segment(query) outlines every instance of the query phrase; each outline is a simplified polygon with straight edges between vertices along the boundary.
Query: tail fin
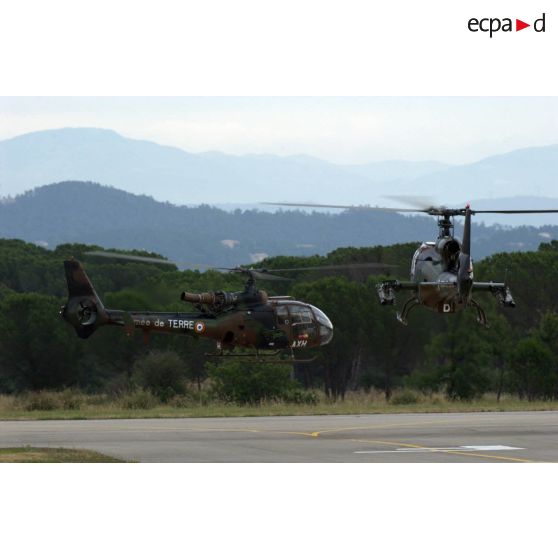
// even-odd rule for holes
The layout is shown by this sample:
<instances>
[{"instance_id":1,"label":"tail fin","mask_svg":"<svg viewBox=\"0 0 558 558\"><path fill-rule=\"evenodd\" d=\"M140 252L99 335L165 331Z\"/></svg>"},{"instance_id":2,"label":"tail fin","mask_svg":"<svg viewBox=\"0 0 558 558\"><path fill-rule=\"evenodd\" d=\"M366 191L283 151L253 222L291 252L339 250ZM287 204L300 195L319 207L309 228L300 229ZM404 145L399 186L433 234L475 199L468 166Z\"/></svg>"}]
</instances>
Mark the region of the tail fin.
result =
<instances>
[{"instance_id":1,"label":"tail fin","mask_svg":"<svg viewBox=\"0 0 558 558\"><path fill-rule=\"evenodd\" d=\"M100 326L108 323L108 315L99 297L95 291L91 282L80 264L77 260L71 259L64 262L65 273L69 294L69 298L67 303L61 310L60 315L73 326L78 336L82 338L88 338Z\"/></svg>"},{"instance_id":2,"label":"tail fin","mask_svg":"<svg viewBox=\"0 0 558 558\"><path fill-rule=\"evenodd\" d=\"M471 291L473 276L471 253L471 211L469 206L466 207L464 229L461 250L459 257L458 282L458 287L459 293L462 299L468 299Z\"/></svg>"},{"instance_id":3,"label":"tail fin","mask_svg":"<svg viewBox=\"0 0 558 558\"><path fill-rule=\"evenodd\" d=\"M463 235L461 251L469 256L471 253L471 243L470 245L471 237L471 211L468 205L465 212L465 218Z\"/></svg>"}]
</instances>

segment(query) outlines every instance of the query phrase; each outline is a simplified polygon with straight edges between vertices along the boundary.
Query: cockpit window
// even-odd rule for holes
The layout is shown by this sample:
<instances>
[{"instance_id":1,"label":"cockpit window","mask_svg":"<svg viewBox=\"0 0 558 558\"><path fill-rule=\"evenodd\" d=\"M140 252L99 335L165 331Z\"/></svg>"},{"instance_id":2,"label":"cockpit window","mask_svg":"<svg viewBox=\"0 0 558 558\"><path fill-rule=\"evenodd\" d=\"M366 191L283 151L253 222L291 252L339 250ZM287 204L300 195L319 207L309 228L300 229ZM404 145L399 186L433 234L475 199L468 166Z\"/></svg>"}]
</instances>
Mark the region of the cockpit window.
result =
<instances>
[{"instance_id":1,"label":"cockpit window","mask_svg":"<svg viewBox=\"0 0 558 558\"><path fill-rule=\"evenodd\" d=\"M286 306L281 305L277 305L276 310L277 316L282 319L287 319L288 317L288 311Z\"/></svg>"},{"instance_id":2,"label":"cockpit window","mask_svg":"<svg viewBox=\"0 0 558 558\"><path fill-rule=\"evenodd\" d=\"M301 321L304 323L312 323L313 319L310 309L306 308L303 308L301 312Z\"/></svg>"},{"instance_id":3,"label":"cockpit window","mask_svg":"<svg viewBox=\"0 0 558 558\"><path fill-rule=\"evenodd\" d=\"M415 251L415 252L412 259L411 270L411 277L413 277L415 273L416 263L419 255L420 255L421 250L420 248Z\"/></svg>"},{"instance_id":4,"label":"cockpit window","mask_svg":"<svg viewBox=\"0 0 558 558\"><path fill-rule=\"evenodd\" d=\"M311 306L313 312L318 322L323 325L331 329L333 327L331 322L327 316L319 309L313 306Z\"/></svg>"},{"instance_id":5,"label":"cockpit window","mask_svg":"<svg viewBox=\"0 0 558 558\"><path fill-rule=\"evenodd\" d=\"M301 306L293 305L289 305L289 311L291 318L292 324L301 323L312 323L313 319L312 318L312 314L309 308Z\"/></svg>"}]
</instances>

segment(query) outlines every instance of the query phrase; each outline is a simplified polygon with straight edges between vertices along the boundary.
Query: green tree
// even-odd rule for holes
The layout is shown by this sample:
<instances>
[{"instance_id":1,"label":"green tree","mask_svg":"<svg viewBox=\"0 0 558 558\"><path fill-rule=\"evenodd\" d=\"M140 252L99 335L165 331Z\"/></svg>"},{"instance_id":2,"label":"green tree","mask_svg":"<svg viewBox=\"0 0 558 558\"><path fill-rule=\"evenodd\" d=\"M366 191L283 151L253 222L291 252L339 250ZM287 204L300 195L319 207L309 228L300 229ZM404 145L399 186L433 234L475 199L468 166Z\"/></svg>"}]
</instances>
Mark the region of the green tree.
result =
<instances>
[{"instance_id":1,"label":"green tree","mask_svg":"<svg viewBox=\"0 0 558 558\"><path fill-rule=\"evenodd\" d=\"M491 388L496 391L497 401L500 401L503 392L508 388L508 380L510 356L515 342L515 337L511 326L506 316L505 311L499 308L493 309L495 305L493 303L491 308L486 310L489 323L489 329L484 331L481 335L487 340L491 365L495 373Z\"/></svg>"},{"instance_id":2,"label":"green tree","mask_svg":"<svg viewBox=\"0 0 558 558\"><path fill-rule=\"evenodd\" d=\"M490 386L490 347L486 337L486 331L479 328L472 313L463 313L445 318L445 328L444 332L434 336L425 349L425 360L422 367L409 380L409 384L427 390L435 391L443 387L450 399L458 399L469 400L482 394Z\"/></svg>"},{"instance_id":3,"label":"green tree","mask_svg":"<svg viewBox=\"0 0 558 558\"><path fill-rule=\"evenodd\" d=\"M295 285L292 293L295 297L315 305L326 313L334 325L333 340L327 345L319 349L318 362L324 369L324 387L326 395L334 399L343 398L352 377L359 375L369 335L374 335L374 311L371 295L365 285L348 281L341 277L330 277L317 281Z\"/></svg>"},{"instance_id":4,"label":"green tree","mask_svg":"<svg viewBox=\"0 0 558 558\"><path fill-rule=\"evenodd\" d=\"M537 333L540 339L545 343L555 356L555 358L558 358L558 315L554 312L546 311L541 318L537 328Z\"/></svg>"},{"instance_id":5,"label":"green tree","mask_svg":"<svg viewBox=\"0 0 558 558\"><path fill-rule=\"evenodd\" d=\"M524 397L531 401L537 398L547 399L556 397L558 377L554 366L554 357L551 351L537 335L532 335L518 342L511 358L512 381L520 397Z\"/></svg>"},{"instance_id":6,"label":"green tree","mask_svg":"<svg viewBox=\"0 0 558 558\"><path fill-rule=\"evenodd\" d=\"M288 397L291 392L299 388L299 384L291 379L292 366L275 363L265 363L250 361L241 362L237 360L230 359L216 364L210 363L206 364L209 377L212 381L214 390L217 396L226 401L244 404L255 404L265 400L279 400Z\"/></svg>"},{"instance_id":7,"label":"green tree","mask_svg":"<svg viewBox=\"0 0 558 558\"><path fill-rule=\"evenodd\" d=\"M15 391L28 389L35 390L50 388L59 388L76 385L80 382L82 371L81 349L73 332L59 317L60 301L54 297L33 293L16 293L7 295L0 303L0 363L1 387L5 390Z\"/></svg>"},{"instance_id":8,"label":"green tree","mask_svg":"<svg viewBox=\"0 0 558 558\"><path fill-rule=\"evenodd\" d=\"M152 351L143 357L143 356L134 363L133 370L132 381L143 388L148 390L164 402L166 402L174 396L186 394L186 381L185 364L177 354L171 351Z\"/></svg>"}]
</instances>

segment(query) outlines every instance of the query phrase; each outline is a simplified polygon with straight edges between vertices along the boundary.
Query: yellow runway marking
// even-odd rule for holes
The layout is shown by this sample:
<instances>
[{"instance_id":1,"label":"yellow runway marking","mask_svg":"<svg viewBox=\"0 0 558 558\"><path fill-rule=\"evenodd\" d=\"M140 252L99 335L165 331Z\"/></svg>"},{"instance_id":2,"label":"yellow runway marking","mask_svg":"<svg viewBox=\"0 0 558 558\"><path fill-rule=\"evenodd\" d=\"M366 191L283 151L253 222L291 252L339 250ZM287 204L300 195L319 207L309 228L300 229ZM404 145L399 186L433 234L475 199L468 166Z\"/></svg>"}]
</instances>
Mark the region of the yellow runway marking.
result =
<instances>
[{"instance_id":1,"label":"yellow runway marking","mask_svg":"<svg viewBox=\"0 0 558 558\"><path fill-rule=\"evenodd\" d=\"M341 432L346 432L362 430L378 430L402 427L417 427L437 425L442 427L455 425L462 426L473 426L486 425L487 420L492 418L497 419L498 417L483 416L476 419L475 421L473 417L466 417L466 421L456 417L451 420L437 420L406 422L391 422L382 424L344 427L334 428L311 432L301 431L286 431L270 429L252 428L191 427L185 427L145 426L134 425L129 428L119 428L110 430L113 433L136 432L140 433L151 432L232 432L263 433L288 434L307 437L318 438L325 434ZM84 428L78 428L79 432L96 433L101 431L96 428L88 427ZM45 428L44 432L56 433L56 430Z\"/></svg>"},{"instance_id":2,"label":"yellow runway marking","mask_svg":"<svg viewBox=\"0 0 558 558\"><path fill-rule=\"evenodd\" d=\"M264 429L234 428L215 428L209 427L205 428L173 427L162 427L150 426L138 427L134 426L135 427L127 428L110 429L110 433L137 433L160 432L198 432L202 433L206 432L225 433L264 433L279 434L296 435L308 437L312 436L311 432L291 431L269 430ZM98 433L104 431L94 428L81 428L75 432L84 433ZM58 432L44 427L41 431L53 434Z\"/></svg>"},{"instance_id":3,"label":"yellow runway marking","mask_svg":"<svg viewBox=\"0 0 558 558\"><path fill-rule=\"evenodd\" d=\"M461 425L474 425L478 422L462 422L458 420L441 421L439 420L431 420L433 421L411 422L405 423L401 422L389 423L384 424L363 426L345 427L336 428L312 432L311 437L318 437L324 434L357 430L374 430L393 427L417 427L434 425L438 425L442 426L455 424L457 423Z\"/></svg>"},{"instance_id":4,"label":"yellow runway marking","mask_svg":"<svg viewBox=\"0 0 558 558\"><path fill-rule=\"evenodd\" d=\"M430 448L427 446L416 444L412 444L394 441L373 440L355 439L351 439L351 441L361 443L368 443L378 445L385 445L403 447L427 450L432 453L442 453L460 455L474 457L480 457L489 459L527 463L537 463L537 461L521 458L517 458L495 455L490 455L473 452L454 450L447 450L436 448Z\"/></svg>"},{"instance_id":5,"label":"yellow runway marking","mask_svg":"<svg viewBox=\"0 0 558 558\"><path fill-rule=\"evenodd\" d=\"M240 428L236 429L232 428L151 428L152 431L171 431L178 432L182 431L187 432L220 432L257 433L280 434L304 436L311 437L311 433L307 432L291 431L268 430L264 429L252 429ZM144 429L138 431L144 432L146 430Z\"/></svg>"},{"instance_id":6,"label":"yellow runway marking","mask_svg":"<svg viewBox=\"0 0 558 558\"><path fill-rule=\"evenodd\" d=\"M473 416L454 417L448 420L435 420L408 422L393 422L381 424L364 426L353 426L334 428L311 432L311 437L319 437L323 434L359 430L377 430L394 427L418 427L435 425L444 426L451 426L453 425L475 427L473 426L489 426L496 423L501 416L490 416L490 413L483 413L483 416L471 417Z\"/></svg>"}]
</instances>

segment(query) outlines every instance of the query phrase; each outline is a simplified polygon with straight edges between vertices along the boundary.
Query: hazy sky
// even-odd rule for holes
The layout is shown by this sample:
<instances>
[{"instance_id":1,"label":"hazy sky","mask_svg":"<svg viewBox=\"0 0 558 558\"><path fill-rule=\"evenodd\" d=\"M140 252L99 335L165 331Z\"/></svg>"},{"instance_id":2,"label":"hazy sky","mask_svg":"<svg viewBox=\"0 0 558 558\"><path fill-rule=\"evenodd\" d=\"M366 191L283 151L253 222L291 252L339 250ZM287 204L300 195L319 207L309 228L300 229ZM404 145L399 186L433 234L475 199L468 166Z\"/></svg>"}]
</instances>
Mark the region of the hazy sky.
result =
<instances>
[{"instance_id":1,"label":"hazy sky","mask_svg":"<svg viewBox=\"0 0 558 558\"><path fill-rule=\"evenodd\" d=\"M356 163L389 159L436 160L451 163L468 163L484 157L524 147L558 143L558 97L314 97L0 97L0 140L32 131L65 127L98 127L112 129L125 136L179 147L191 152L220 151L233 154L272 153L280 155L305 154L340 163Z\"/></svg>"}]
</instances>

